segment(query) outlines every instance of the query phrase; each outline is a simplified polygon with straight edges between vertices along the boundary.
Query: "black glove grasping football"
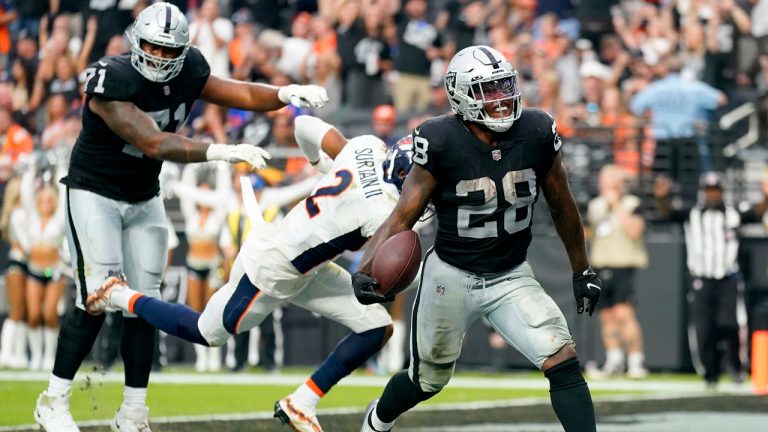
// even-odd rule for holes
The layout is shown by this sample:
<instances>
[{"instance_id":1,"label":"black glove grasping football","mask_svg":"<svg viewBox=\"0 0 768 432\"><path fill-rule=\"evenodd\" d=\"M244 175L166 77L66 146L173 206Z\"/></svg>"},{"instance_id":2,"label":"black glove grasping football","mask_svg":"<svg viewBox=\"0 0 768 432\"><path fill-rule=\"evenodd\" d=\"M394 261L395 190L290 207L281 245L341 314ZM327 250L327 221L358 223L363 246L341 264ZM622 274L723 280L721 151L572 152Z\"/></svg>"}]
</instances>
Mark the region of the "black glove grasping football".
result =
<instances>
[{"instance_id":1,"label":"black glove grasping football","mask_svg":"<svg viewBox=\"0 0 768 432\"><path fill-rule=\"evenodd\" d=\"M601 294L602 282L594 271L589 267L581 272L573 274L573 289L577 307L577 313L581 314L584 312L585 304L584 300L587 299L587 311L591 317L598 302Z\"/></svg>"},{"instance_id":2,"label":"black glove grasping football","mask_svg":"<svg viewBox=\"0 0 768 432\"><path fill-rule=\"evenodd\" d=\"M393 298L377 292L374 289L378 287L379 283L377 279L363 272L357 271L352 276L352 283L355 296L360 303L364 305L368 305L376 303L383 303L394 300Z\"/></svg>"}]
</instances>

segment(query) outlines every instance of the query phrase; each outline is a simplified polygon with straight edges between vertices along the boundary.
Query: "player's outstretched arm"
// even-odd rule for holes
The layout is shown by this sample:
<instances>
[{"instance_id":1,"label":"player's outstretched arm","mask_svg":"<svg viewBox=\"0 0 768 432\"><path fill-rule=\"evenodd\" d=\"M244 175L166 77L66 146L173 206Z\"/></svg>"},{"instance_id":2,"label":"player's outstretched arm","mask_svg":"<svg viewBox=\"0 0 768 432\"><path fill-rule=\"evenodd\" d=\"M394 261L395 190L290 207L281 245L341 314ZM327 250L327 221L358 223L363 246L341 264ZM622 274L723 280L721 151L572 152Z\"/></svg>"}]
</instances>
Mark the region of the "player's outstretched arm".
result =
<instances>
[{"instance_id":1,"label":"player's outstretched arm","mask_svg":"<svg viewBox=\"0 0 768 432\"><path fill-rule=\"evenodd\" d=\"M302 152L310 163L323 173L329 172L332 162L345 146L348 141L340 131L330 124L316 117L306 115L296 116L294 132L297 142Z\"/></svg>"},{"instance_id":2,"label":"player's outstretched arm","mask_svg":"<svg viewBox=\"0 0 768 432\"><path fill-rule=\"evenodd\" d=\"M324 88L314 85L291 85L279 87L263 84L221 78L214 76L210 76L207 81L200 96L204 100L219 105L234 108L265 112L279 109L290 103L300 108L322 107L328 100L327 92Z\"/></svg>"},{"instance_id":3,"label":"player's outstretched arm","mask_svg":"<svg viewBox=\"0 0 768 432\"><path fill-rule=\"evenodd\" d=\"M222 144L211 144L189 139L176 134L161 131L153 119L131 102L108 100L93 96L89 103L90 109L104 120L111 130L127 142L135 146L149 157L182 163L199 162L210 160L223 160L231 163L246 162L258 169L266 167L266 161L270 156L265 150L249 144L230 145Z\"/></svg>"}]
</instances>

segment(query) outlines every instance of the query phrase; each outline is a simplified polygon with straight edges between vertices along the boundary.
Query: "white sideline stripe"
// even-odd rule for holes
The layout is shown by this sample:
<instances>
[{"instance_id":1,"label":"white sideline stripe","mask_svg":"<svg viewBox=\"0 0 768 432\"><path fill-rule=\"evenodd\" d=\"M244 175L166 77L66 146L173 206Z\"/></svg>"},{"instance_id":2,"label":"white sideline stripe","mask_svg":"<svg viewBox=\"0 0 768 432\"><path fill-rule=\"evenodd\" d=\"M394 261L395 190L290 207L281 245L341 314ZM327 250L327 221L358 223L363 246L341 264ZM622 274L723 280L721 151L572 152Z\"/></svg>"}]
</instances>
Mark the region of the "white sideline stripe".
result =
<instances>
[{"instance_id":1,"label":"white sideline stripe","mask_svg":"<svg viewBox=\"0 0 768 432\"><path fill-rule=\"evenodd\" d=\"M271 385L298 386L306 380L306 375L272 375L176 373L159 373L152 376L152 383L181 384L251 385ZM661 392L679 394L697 394L706 392L703 381L666 381L655 380L651 378L643 380L616 379L604 380L588 380L591 390L629 391ZM532 389L547 390L550 386L545 378L488 378L454 377L447 386L452 388L505 389ZM340 385L354 387L384 387L390 378L385 376L350 376L343 379ZM0 371L0 381L48 381L51 373L45 372L13 371ZM75 381L83 380L86 376L95 382L110 383L124 383L124 376L122 372L78 372ZM738 384L722 382L718 387L718 393L729 393L744 394L752 392L748 382Z\"/></svg>"},{"instance_id":2,"label":"white sideline stripe","mask_svg":"<svg viewBox=\"0 0 768 432\"><path fill-rule=\"evenodd\" d=\"M467 410L530 406L550 403L548 398L523 398L510 400L447 403L435 405L417 406L410 411L444 411ZM220 414L189 416L157 417L150 420L154 424L169 424L214 421L220 421L224 422L231 421L266 420L273 418L273 412L263 412L232 414ZM673 401L685 396L690 397L705 398L723 396L723 392L707 392L703 393L682 394L674 396L662 395L623 395L594 398L599 402L663 401L664 400ZM362 407L349 407L347 408L319 409L318 415L339 415L360 414L366 410ZM0 432L28 431L39 431L38 426L34 424L0 427ZM110 425L110 420L93 420L89 421L78 422L78 426L106 426Z\"/></svg>"}]
</instances>

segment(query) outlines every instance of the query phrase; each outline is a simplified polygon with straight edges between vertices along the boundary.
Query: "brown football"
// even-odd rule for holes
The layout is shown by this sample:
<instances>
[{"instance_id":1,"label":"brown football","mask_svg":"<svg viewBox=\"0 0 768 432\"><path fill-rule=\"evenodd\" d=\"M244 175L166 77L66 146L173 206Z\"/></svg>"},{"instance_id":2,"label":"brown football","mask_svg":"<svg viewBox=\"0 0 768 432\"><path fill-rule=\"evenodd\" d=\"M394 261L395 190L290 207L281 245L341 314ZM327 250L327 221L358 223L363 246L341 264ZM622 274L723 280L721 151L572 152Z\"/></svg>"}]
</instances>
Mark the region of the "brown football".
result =
<instances>
[{"instance_id":1,"label":"brown football","mask_svg":"<svg viewBox=\"0 0 768 432\"><path fill-rule=\"evenodd\" d=\"M412 230L408 230L399 233L386 240L380 247L374 257L372 265L372 274L379 282L379 288L375 291L387 295L395 295L402 291L409 286L418 272L421 260L421 247L419 238L416 232Z\"/></svg>"}]
</instances>

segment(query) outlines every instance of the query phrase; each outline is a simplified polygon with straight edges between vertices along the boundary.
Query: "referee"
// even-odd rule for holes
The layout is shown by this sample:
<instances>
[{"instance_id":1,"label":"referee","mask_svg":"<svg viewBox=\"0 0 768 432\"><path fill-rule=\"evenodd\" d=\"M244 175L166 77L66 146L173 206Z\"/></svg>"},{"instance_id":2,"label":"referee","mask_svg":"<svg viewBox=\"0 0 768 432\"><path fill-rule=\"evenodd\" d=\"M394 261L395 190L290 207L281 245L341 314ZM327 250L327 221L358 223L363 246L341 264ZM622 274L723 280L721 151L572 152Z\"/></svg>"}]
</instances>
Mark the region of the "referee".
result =
<instances>
[{"instance_id":1,"label":"referee","mask_svg":"<svg viewBox=\"0 0 768 432\"><path fill-rule=\"evenodd\" d=\"M692 312L700 358L705 369L705 380L708 387L714 387L719 379L721 362L718 341L725 340L729 350L729 362L734 368L734 373L739 374L741 370L739 354L738 326L736 316L738 257L738 230L742 223L759 221L768 204L768 180L762 182L763 201L747 211L741 212L731 205L724 202L722 177L714 172L708 172L701 176L699 184L703 200L692 208L684 210L673 209L670 203L669 194L672 184L669 179L660 177L655 180L654 191L659 212L667 220L684 223L687 254L687 266L692 278L693 297Z\"/></svg>"}]
</instances>

